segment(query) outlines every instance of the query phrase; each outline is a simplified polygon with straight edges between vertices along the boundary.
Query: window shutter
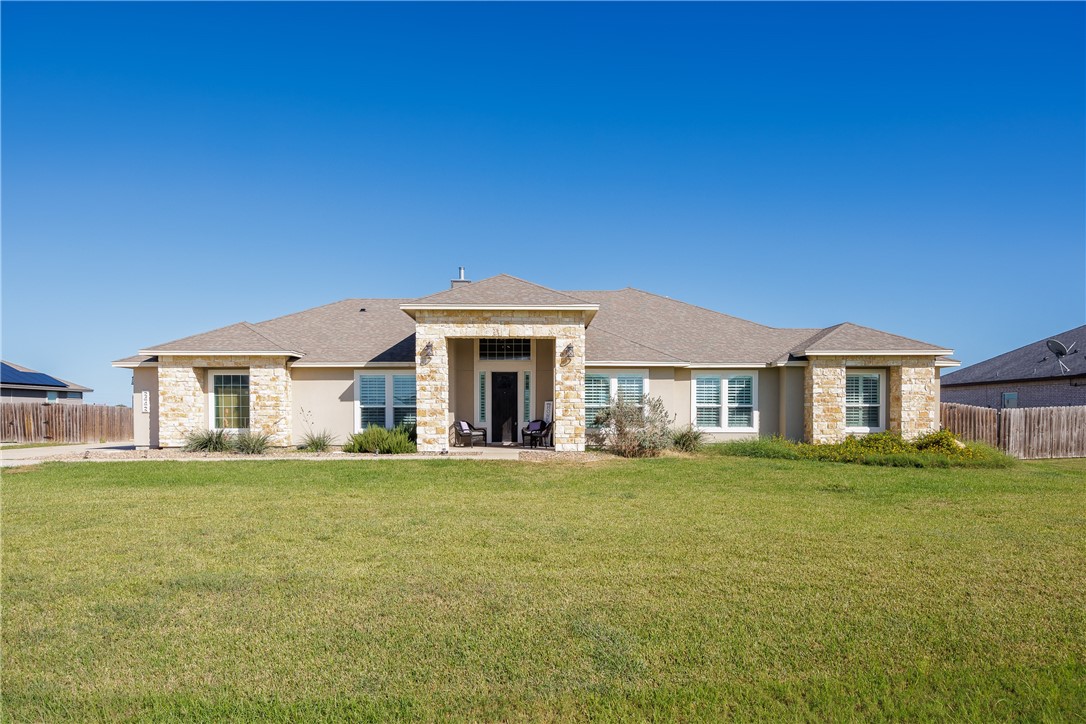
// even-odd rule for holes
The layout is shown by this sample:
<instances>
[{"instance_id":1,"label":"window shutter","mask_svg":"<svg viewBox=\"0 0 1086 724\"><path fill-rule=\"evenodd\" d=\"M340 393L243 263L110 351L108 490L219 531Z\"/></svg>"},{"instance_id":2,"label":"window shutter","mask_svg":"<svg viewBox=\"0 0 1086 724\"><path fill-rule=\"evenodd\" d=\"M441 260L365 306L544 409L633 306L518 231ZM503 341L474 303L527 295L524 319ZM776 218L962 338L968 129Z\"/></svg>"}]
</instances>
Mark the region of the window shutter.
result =
<instances>
[{"instance_id":1,"label":"window shutter","mask_svg":"<svg viewBox=\"0 0 1086 724\"><path fill-rule=\"evenodd\" d=\"M586 425L594 426L596 414L602 409L608 406L610 401L610 379L606 374L590 373L585 376L585 391Z\"/></svg>"},{"instance_id":2,"label":"window shutter","mask_svg":"<svg viewBox=\"0 0 1086 724\"><path fill-rule=\"evenodd\" d=\"M358 379L360 412L360 426L362 430L372 425L384 427L386 423L386 380L385 375L360 375Z\"/></svg>"},{"instance_id":3,"label":"window shutter","mask_svg":"<svg viewBox=\"0 0 1086 724\"><path fill-rule=\"evenodd\" d=\"M393 375L393 426L416 424L417 419L416 406L416 379L414 375Z\"/></svg>"},{"instance_id":4,"label":"window shutter","mask_svg":"<svg viewBox=\"0 0 1086 724\"><path fill-rule=\"evenodd\" d=\"M644 379L639 375L619 375L617 378L617 392L621 399L628 403L641 404L644 394Z\"/></svg>"},{"instance_id":5,"label":"window shutter","mask_svg":"<svg viewBox=\"0 0 1086 724\"><path fill-rule=\"evenodd\" d=\"M743 377L731 377L728 381L728 401L730 405L745 406L753 406L753 377L749 376Z\"/></svg>"},{"instance_id":6,"label":"window shutter","mask_svg":"<svg viewBox=\"0 0 1086 724\"><path fill-rule=\"evenodd\" d=\"M721 405L722 398L721 381L720 377L695 377L695 419L698 427L713 428L718 428L722 426Z\"/></svg>"}]
</instances>

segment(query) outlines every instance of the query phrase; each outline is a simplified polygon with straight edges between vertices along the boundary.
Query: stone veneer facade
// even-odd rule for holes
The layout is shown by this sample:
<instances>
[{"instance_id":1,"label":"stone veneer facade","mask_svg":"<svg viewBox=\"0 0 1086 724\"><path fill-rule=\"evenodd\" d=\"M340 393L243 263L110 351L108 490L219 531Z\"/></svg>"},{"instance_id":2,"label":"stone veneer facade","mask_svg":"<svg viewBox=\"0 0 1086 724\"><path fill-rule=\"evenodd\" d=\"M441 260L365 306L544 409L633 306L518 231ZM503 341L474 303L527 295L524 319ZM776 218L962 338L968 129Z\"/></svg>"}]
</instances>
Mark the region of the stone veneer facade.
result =
<instances>
[{"instance_id":1,"label":"stone veneer facade","mask_svg":"<svg viewBox=\"0 0 1086 724\"><path fill-rule=\"evenodd\" d=\"M449 419L450 379L447 338L551 338L555 340L554 379L554 419L553 438L556 451L584 451L586 437L584 399L585 364L585 313L581 311L541 310L482 311L433 309L416 312L416 335L417 425L419 452L438 452L448 449L451 419ZM571 344L573 352L572 358L562 359L562 353ZM432 352L425 360L422 355L428 344L432 344Z\"/></svg>"},{"instance_id":2,"label":"stone veneer facade","mask_svg":"<svg viewBox=\"0 0 1086 724\"><path fill-rule=\"evenodd\" d=\"M842 441L849 434L845 425L845 377L847 368L879 369L887 373L888 398L886 404L887 429L899 433L908 440L939 429L939 377L932 357L920 356L815 356L811 355L805 371L804 429L806 441L818 443L833 443Z\"/></svg>"},{"instance_id":3,"label":"stone veneer facade","mask_svg":"<svg viewBox=\"0 0 1086 724\"><path fill-rule=\"evenodd\" d=\"M208 403L209 381L207 371L211 369L236 369L250 375L250 428L253 432L268 435L273 446L291 445L292 382L286 356L236 356L232 355L176 356L161 355L158 363L159 443L161 447L181 447L190 433L206 429L210 426Z\"/></svg>"}]
</instances>

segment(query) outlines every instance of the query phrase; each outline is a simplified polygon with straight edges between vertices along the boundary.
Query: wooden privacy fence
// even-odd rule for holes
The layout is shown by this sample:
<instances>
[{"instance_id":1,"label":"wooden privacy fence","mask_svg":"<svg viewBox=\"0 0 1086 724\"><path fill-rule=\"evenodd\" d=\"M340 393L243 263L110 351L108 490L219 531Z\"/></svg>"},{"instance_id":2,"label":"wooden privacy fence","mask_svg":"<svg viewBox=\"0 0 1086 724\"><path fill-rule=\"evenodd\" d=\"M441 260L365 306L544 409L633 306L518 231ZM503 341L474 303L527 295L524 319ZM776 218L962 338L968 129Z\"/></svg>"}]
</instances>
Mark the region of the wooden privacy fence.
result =
<instances>
[{"instance_id":1,"label":"wooden privacy fence","mask_svg":"<svg viewBox=\"0 0 1086 724\"><path fill-rule=\"evenodd\" d=\"M3 440L23 443L42 442L72 442L128 441L133 439L133 410L129 407L77 404L46 404L34 402L2 402L0 406L0 436Z\"/></svg>"},{"instance_id":2,"label":"wooden privacy fence","mask_svg":"<svg viewBox=\"0 0 1086 724\"><path fill-rule=\"evenodd\" d=\"M996 409L949 403L941 403L941 426L968 440L979 441L995 446L1020 459L1086 457L1086 406L1078 406Z\"/></svg>"}]
</instances>

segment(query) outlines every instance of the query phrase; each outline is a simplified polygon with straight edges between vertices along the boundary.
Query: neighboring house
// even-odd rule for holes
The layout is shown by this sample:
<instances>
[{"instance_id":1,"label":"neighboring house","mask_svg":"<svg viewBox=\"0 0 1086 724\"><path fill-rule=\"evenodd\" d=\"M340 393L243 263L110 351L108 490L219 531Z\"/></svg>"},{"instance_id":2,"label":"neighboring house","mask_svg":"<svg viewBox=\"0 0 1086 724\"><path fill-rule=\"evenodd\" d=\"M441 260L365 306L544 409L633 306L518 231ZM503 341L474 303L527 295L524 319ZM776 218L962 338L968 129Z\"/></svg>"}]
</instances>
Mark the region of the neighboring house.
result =
<instances>
[{"instance_id":1,"label":"neighboring house","mask_svg":"<svg viewBox=\"0 0 1086 724\"><path fill-rule=\"evenodd\" d=\"M948 374L943 380L943 401L1001 409L1005 408L1086 405L1086 359L1081 351L1086 342L1086 325L1041 340ZM1059 360L1046 343L1053 339L1074 349Z\"/></svg>"},{"instance_id":2,"label":"neighboring house","mask_svg":"<svg viewBox=\"0 0 1086 724\"><path fill-rule=\"evenodd\" d=\"M270 435L275 445L298 444L308 429L329 430L341 439L369 425L417 422L419 450L437 453L450 447L450 426L461 418L486 429L488 441L515 442L525 422L552 413L554 447L561 451L582 451L597 411L617 395L636 400L644 394L661 397L680 425L695 424L717 440L777 434L796 439L837 442L848 435L890 429L911 437L939 428L939 368L958 365L942 347L847 323L823 329L776 329L632 288L613 291L557 291L502 274L473 284L460 277L449 290L418 299L349 299L255 324L244 322L148 348L113 365L133 369L137 445L176 447L192 432L208 428L249 429Z\"/></svg>"},{"instance_id":3,"label":"neighboring house","mask_svg":"<svg viewBox=\"0 0 1086 724\"><path fill-rule=\"evenodd\" d=\"M85 393L93 392L92 389L7 361L1 361L0 366L0 400L7 402L31 402L81 404Z\"/></svg>"}]
</instances>

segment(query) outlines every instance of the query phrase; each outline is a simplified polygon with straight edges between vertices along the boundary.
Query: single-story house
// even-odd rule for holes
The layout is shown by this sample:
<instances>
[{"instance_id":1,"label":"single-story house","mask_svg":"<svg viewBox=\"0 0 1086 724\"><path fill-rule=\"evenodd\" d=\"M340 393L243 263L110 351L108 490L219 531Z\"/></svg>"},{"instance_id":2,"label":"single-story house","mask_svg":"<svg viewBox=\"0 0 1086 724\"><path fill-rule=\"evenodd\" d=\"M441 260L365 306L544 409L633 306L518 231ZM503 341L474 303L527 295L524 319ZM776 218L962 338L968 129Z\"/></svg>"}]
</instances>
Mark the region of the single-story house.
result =
<instances>
[{"instance_id":1,"label":"single-story house","mask_svg":"<svg viewBox=\"0 0 1086 724\"><path fill-rule=\"evenodd\" d=\"M93 389L7 361L0 361L0 400L7 402L32 402L74 404L82 404L86 393L93 392Z\"/></svg>"},{"instance_id":2,"label":"single-story house","mask_svg":"<svg viewBox=\"0 0 1086 724\"><path fill-rule=\"evenodd\" d=\"M341 439L371 424L416 423L420 451L441 452L453 444L453 424L462 419L484 429L490 442L515 443L525 422L546 417L553 420L552 441L558 451L583 451L597 412L615 397L660 396L679 425L694 424L716 440L778 434L794 439L838 441L849 435L891 429L911 438L939 428L939 369L954 365L950 349L846 322L823 329L773 328L633 288L608 291L558 291L506 275L469 283L461 274L449 289L418 299L348 299L255 324L244 322L145 348L113 365L133 370L136 441L140 446L177 447L193 432L207 428L248 429L269 435L276 446L298 444L307 431L329 430Z\"/></svg>"},{"instance_id":3,"label":"single-story house","mask_svg":"<svg viewBox=\"0 0 1086 724\"><path fill-rule=\"evenodd\" d=\"M1073 406L1086 404L1086 356L1081 350L1086 343L1086 324L1032 343L948 374L943 380L943 401L998 409L1022 407ZM1050 339L1057 342L1056 348L1070 349L1070 353L1058 357L1049 346Z\"/></svg>"}]
</instances>

